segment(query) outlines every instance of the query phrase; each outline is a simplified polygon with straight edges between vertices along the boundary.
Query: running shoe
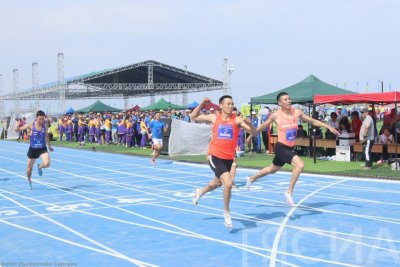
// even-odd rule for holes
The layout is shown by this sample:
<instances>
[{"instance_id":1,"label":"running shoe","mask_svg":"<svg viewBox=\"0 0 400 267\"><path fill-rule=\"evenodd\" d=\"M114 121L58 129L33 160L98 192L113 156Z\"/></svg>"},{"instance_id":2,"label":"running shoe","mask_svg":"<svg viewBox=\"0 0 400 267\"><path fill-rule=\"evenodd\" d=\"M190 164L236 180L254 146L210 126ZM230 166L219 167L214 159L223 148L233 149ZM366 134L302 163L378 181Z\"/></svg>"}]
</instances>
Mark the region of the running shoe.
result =
<instances>
[{"instance_id":1,"label":"running shoe","mask_svg":"<svg viewBox=\"0 0 400 267\"><path fill-rule=\"evenodd\" d=\"M232 186L232 190L236 192L240 191L239 190L239 189L233 181Z\"/></svg>"},{"instance_id":2,"label":"running shoe","mask_svg":"<svg viewBox=\"0 0 400 267\"><path fill-rule=\"evenodd\" d=\"M38 174L40 176L44 175L43 174L43 171L41 167L40 169L40 164L37 164Z\"/></svg>"},{"instance_id":3,"label":"running shoe","mask_svg":"<svg viewBox=\"0 0 400 267\"><path fill-rule=\"evenodd\" d=\"M224 211L224 225L228 228L232 228L233 225L232 224L231 216L229 211Z\"/></svg>"},{"instance_id":4,"label":"running shoe","mask_svg":"<svg viewBox=\"0 0 400 267\"><path fill-rule=\"evenodd\" d=\"M249 177L246 177L246 189L249 190L250 190L250 187L252 183L251 178L251 176L247 176Z\"/></svg>"},{"instance_id":5,"label":"running shoe","mask_svg":"<svg viewBox=\"0 0 400 267\"><path fill-rule=\"evenodd\" d=\"M196 205L198 204L199 200L201 197L201 190L200 188L196 188L195 191L193 199L193 205L197 206Z\"/></svg>"},{"instance_id":6,"label":"running shoe","mask_svg":"<svg viewBox=\"0 0 400 267\"><path fill-rule=\"evenodd\" d=\"M293 202L292 194L290 194L286 191L284 194L286 198L286 200L289 205L289 206L294 207L295 205L294 200Z\"/></svg>"}]
</instances>

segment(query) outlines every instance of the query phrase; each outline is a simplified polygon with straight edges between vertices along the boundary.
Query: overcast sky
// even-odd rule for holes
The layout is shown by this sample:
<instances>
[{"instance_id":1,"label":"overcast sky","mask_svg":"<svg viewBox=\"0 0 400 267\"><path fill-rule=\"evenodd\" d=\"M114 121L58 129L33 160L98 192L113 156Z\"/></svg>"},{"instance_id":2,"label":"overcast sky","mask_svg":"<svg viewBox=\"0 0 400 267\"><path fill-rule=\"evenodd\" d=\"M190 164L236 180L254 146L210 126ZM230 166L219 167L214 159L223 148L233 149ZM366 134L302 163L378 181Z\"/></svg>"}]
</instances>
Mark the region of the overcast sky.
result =
<instances>
[{"instance_id":1,"label":"overcast sky","mask_svg":"<svg viewBox=\"0 0 400 267\"><path fill-rule=\"evenodd\" d=\"M154 60L181 68L187 64L188 70L223 81L223 58L228 58L234 69L232 76L233 98L238 104L250 101L250 97L262 95L291 85L312 74L331 84L364 93L368 82L368 92L378 91L378 81L384 81L384 91L400 89L399 61L400 35L400 0L283 0L203 1L156 0L138 1L134 0L92 1L2 1L0 12L0 72L3 76L5 93L12 92L12 69L19 69L21 91L32 86L32 62L39 62L39 83L45 83L57 80L57 52L63 52L65 59L65 76L69 77L107 68L127 65L147 60ZM206 95L210 95L215 102L222 92L189 95L189 101L199 101ZM79 108L94 101L68 101L67 105ZM148 99L131 99L129 103L142 105L150 103ZM114 106L123 107L123 101L104 100Z\"/></svg>"}]
</instances>

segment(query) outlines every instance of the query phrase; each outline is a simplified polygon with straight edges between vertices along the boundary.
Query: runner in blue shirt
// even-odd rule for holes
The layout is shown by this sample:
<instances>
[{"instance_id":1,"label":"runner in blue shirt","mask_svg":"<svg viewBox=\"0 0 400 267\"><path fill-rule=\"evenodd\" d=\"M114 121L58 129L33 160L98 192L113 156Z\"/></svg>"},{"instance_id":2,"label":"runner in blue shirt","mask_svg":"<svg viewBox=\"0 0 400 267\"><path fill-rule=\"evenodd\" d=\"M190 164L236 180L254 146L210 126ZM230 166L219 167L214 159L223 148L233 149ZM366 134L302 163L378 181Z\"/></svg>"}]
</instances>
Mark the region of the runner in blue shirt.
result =
<instances>
[{"instance_id":1,"label":"runner in blue shirt","mask_svg":"<svg viewBox=\"0 0 400 267\"><path fill-rule=\"evenodd\" d=\"M158 157L163 146L163 140L162 142L163 134L163 133L167 131L169 126L162 121L160 121L160 113L156 111L154 118L154 120L150 122L149 128L151 129L151 135L148 131L147 133L152 140L153 144L152 149L153 147L154 153L153 157L151 161L154 165L155 163L155 159Z\"/></svg>"}]
</instances>

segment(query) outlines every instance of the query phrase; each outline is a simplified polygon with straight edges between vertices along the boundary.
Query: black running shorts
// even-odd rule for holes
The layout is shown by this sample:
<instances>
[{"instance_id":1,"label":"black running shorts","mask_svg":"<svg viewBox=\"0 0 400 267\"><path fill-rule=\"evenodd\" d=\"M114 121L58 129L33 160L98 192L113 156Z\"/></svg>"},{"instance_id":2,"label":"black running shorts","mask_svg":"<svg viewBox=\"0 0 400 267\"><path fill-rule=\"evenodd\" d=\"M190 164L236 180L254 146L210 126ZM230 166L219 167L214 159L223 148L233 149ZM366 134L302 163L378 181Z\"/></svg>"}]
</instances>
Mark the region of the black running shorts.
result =
<instances>
[{"instance_id":1,"label":"black running shorts","mask_svg":"<svg viewBox=\"0 0 400 267\"><path fill-rule=\"evenodd\" d=\"M222 159L212 155L210 155L209 158L209 164L211 168L214 172L216 177L219 178L220 178L222 174L226 172L230 172L232 166L233 160Z\"/></svg>"},{"instance_id":2,"label":"black running shorts","mask_svg":"<svg viewBox=\"0 0 400 267\"><path fill-rule=\"evenodd\" d=\"M47 149L46 145L45 147L40 149L36 149L29 147L29 149L27 153L28 158L31 159L36 159L40 157L40 155L41 155L48 152Z\"/></svg>"},{"instance_id":3,"label":"black running shorts","mask_svg":"<svg viewBox=\"0 0 400 267\"><path fill-rule=\"evenodd\" d=\"M293 157L296 156L296 152L295 154L294 149L296 147L290 147L278 142L278 143L275 144L274 150L275 156L273 160L273 164L276 166L280 166L281 167L286 163L291 164Z\"/></svg>"}]
</instances>

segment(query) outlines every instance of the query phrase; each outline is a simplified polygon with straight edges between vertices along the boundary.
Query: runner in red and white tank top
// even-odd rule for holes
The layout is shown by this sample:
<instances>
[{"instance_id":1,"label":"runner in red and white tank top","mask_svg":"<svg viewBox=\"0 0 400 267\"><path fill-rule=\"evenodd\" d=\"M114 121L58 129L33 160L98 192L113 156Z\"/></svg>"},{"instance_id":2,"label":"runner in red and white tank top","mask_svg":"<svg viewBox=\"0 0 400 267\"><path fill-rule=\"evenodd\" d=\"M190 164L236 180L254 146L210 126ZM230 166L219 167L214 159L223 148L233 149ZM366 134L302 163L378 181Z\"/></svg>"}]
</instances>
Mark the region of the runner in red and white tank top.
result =
<instances>
[{"instance_id":1,"label":"runner in red and white tank top","mask_svg":"<svg viewBox=\"0 0 400 267\"><path fill-rule=\"evenodd\" d=\"M209 154L216 157L223 159L232 160L234 159L238 136L238 132L239 128L236 122L236 115L232 114L228 120L223 120L221 114L217 114L215 122L212 129L212 137L209 148Z\"/></svg>"},{"instance_id":2,"label":"runner in red and white tank top","mask_svg":"<svg viewBox=\"0 0 400 267\"><path fill-rule=\"evenodd\" d=\"M234 158L238 135L239 131L238 128L241 127L255 135L256 135L256 130L249 120L244 120L233 113L234 104L231 96L225 95L220 98L219 105L221 110L220 114L199 115L199 113L206 103L210 102L210 99L206 98L203 101L199 106L195 108L191 114L191 119L196 122L205 122L213 125L212 132L212 139L209 148L209 164L215 175L214 179L209 182L207 186L201 189L197 188L194 195L193 204L197 205L201 196L223 185L224 211L224 221L226 227L232 227L232 223L229 206L232 187L232 176L230 173Z\"/></svg>"},{"instance_id":3,"label":"runner in red and white tank top","mask_svg":"<svg viewBox=\"0 0 400 267\"><path fill-rule=\"evenodd\" d=\"M288 189L284 194L289 205L294 206L295 205L292 197L293 190L300 174L304 167L304 163L300 157L295 154L294 150L298 124L298 118L315 126L320 127L325 127L338 136L339 132L336 129L320 121L314 119L304 114L302 110L293 108L291 106L292 101L289 95L285 92L278 93L277 100L278 104L281 108L270 116L267 121L266 121L257 128L257 132L260 132L272 123L276 123L278 126L278 141L275 145L274 150L275 156L272 165L264 168L255 175L247 177L246 187L250 190L251 183L264 176L277 172L286 163L290 164L294 167L292 173L290 184Z\"/></svg>"}]
</instances>

